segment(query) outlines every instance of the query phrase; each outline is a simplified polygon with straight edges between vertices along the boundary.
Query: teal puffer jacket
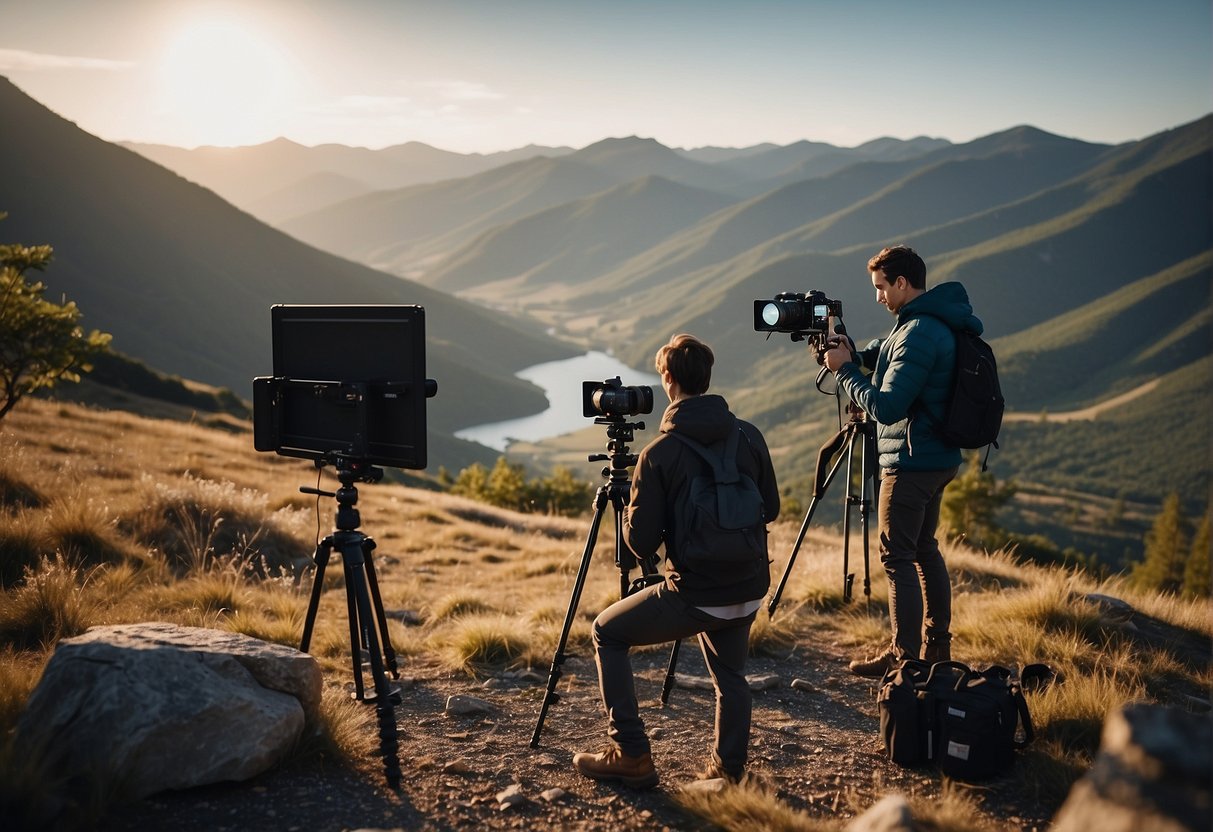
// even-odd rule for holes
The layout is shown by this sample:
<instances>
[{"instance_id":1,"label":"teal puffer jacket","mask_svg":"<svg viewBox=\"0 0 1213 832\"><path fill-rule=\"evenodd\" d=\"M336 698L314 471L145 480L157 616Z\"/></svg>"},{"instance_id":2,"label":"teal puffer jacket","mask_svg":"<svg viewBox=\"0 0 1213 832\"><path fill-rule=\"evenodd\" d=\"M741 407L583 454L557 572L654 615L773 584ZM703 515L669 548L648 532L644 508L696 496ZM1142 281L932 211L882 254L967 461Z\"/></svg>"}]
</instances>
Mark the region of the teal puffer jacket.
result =
<instances>
[{"instance_id":1,"label":"teal puffer jacket","mask_svg":"<svg viewBox=\"0 0 1213 832\"><path fill-rule=\"evenodd\" d=\"M843 391L876 422L878 459L881 468L914 471L937 471L959 466L962 458L960 450L937 436L933 425L941 421L953 380L955 361L955 331L968 331L981 335L984 326L974 314L965 289L959 282L944 282L910 301L899 311L897 322L887 338L872 341L857 357L858 363L849 363L840 368L836 376ZM871 370L870 381L864 370Z\"/></svg>"}]
</instances>

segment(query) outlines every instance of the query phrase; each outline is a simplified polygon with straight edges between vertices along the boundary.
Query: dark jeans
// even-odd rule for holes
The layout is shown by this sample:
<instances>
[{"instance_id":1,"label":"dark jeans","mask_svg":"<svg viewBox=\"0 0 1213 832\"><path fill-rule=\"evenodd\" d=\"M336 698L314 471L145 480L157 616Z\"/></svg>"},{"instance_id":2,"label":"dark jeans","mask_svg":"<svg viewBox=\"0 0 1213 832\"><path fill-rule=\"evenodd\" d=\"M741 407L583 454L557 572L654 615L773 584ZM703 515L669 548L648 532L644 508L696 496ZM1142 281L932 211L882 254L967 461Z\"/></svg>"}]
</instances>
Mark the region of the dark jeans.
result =
<instances>
[{"instance_id":1,"label":"dark jeans","mask_svg":"<svg viewBox=\"0 0 1213 832\"><path fill-rule=\"evenodd\" d=\"M958 468L944 471L915 472L886 469L882 471L879 493L879 523L881 559L889 579L889 600L893 648L899 657L920 658L924 632L929 643L950 641L951 601L950 580L936 538L941 503L945 487L955 476Z\"/></svg>"},{"instance_id":2,"label":"dark jeans","mask_svg":"<svg viewBox=\"0 0 1213 832\"><path fill-rule=\"evenodd\" d=\"M603 703L608 719L608 735L626 754L634 757L651 751L639 711L629 653L630 647L662 643L697 636L716 691L715 739L711 761L730 774L740 776L746 764L751 720L752 695L744 674L750 628L755 615L729 620L716 618L687 603L679 593L659 584L629 595L604 610L594 622L593 633Z\"/></svg>"}]
</instances>

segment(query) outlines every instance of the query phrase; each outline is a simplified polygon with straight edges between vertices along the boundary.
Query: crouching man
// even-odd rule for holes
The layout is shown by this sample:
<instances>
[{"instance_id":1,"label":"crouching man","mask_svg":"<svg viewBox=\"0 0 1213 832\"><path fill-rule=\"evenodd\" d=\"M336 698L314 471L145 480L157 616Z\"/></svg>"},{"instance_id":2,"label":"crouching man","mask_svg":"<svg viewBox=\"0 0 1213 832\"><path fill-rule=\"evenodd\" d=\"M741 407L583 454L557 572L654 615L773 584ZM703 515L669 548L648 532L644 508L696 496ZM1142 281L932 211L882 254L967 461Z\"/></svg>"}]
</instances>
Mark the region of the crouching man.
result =
<instances>
[{"instance_id":1,"label":"crouching man","mask_svg":"<svg viewBox=\"0 0 1213 832\"><path fill-rule=\"evenodd\" d=\"M602 699L608 722L609 743L601 753L576 753L572 764L578 772L592 779L617 781L637 789L655 786L659 780L639 710L629 652L632 647L697 637L716 691L715 740L702 778L740 778L746 767L753 698L744 674L751 625L769 585L765 524L776 519L781 504L768 448L758 428L733 416L722 396L707 393L715 356L710 348L692 335L680 334L656 352L656 369L671 403L664 412L659 435L638 456L624 528L627 545L639 559L656 562L658 547L664 543L666 556L665 581L633 593L605 609L594 622L593 635ZM690 542L689 516L688 505L695 478L714 475L708 453L727 465L730 449L740 477L748 477L761 497L756 524L761 554L720 559L700 557L705 541Z\"/></svg>"}]
</instances>

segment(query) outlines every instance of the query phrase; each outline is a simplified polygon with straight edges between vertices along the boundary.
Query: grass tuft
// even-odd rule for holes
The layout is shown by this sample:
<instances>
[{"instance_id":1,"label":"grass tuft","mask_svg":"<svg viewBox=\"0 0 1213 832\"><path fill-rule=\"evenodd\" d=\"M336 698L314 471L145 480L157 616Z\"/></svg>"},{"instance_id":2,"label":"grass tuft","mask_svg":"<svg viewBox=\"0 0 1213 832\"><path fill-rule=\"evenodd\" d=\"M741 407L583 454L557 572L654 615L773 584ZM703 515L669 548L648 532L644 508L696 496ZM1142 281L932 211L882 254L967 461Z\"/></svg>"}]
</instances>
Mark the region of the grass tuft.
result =
<instances>
[{"instance_id":1,"label":"grass tuft","mask_svg":"<svg viewBox=\"0 0 1213 832\"><path fill-rule=\"evenodd\" d=\"M431 622L440 622L470 616L475 616L498 612L495 606L477 595L468 593L455 593L444 597L435 602L429 616Z\"/></svg>"},{"instance_id":2,"label":"grass tuft","mask_svg":"<svg viewBox=\"0 0 1213 832\"><path fill-rule=\"evenodd\" d=\"M0 641L22 650L48 649L62 639L81 634L94 622L95 606L91 594L80 590L81 579L78 569L70 564L61 555L52 560L46 559L37 570L28 570L24 581L19 587L0 595Z\"/></svg>"},{"instance_id":3,"label":"grass tuft","mask_svg":"<svg viewBox=\"0 0 1213 832\"><path fill-rule=\"evenodd\" d=\"M297 565L310 558L311 550L302 531L303 522L293 518L301 513L286 507L270 514L266 494L250 489L238 489L233 483L204 480L187 474L177 484L148 483L151 493L146 504L124 516L120 522L124 530L144 545L159 551L176 574L187 574L205 570L215 558L237 557L248 564L250 573L260 576L293 574Z\"/></svg>"},{"instance_id":4,"label":"grass tuft","mask_svg":"<svg viewBox=\"0 0 1213 832\"><path fill-rule=\"evenodd\" d=\"M454 666L463 669L473 670L480 666L490 666L497 667L525 663L536 653L537 644L520 634L517 622L501 616L479 615L460 619L449 631L438 636L440 648Z\"/></svg>"}]
</instances>

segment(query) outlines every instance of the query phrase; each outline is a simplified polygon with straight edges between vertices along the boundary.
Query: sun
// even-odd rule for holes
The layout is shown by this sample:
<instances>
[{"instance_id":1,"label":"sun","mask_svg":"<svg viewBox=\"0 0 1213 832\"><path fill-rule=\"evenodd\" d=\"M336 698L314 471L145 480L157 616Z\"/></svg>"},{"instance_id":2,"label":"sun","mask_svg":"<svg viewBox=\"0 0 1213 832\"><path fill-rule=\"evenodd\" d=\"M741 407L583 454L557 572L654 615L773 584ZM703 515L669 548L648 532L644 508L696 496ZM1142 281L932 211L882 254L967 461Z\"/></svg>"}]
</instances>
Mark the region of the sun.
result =
<instances>
[{"instance_id":1,"label":"sun","mask_svg":"<svg viewBox=\"0 0 1213 832\"><path fill-rule=\"evenodd\" d=\"M266 37L245 21L229 17L205 17L185 21L167 42L157 72L160 116L167 120L165 132L181 137L176 142L185 145L206 144L228 146L258 143L279 136L282 120L295 95L298 86L288 55L272 38Z\"/></svg>"}]
</instances>

